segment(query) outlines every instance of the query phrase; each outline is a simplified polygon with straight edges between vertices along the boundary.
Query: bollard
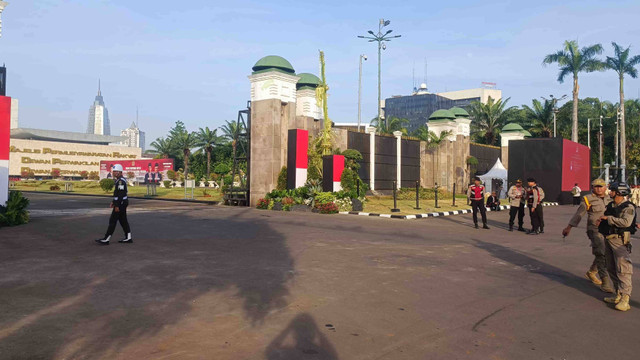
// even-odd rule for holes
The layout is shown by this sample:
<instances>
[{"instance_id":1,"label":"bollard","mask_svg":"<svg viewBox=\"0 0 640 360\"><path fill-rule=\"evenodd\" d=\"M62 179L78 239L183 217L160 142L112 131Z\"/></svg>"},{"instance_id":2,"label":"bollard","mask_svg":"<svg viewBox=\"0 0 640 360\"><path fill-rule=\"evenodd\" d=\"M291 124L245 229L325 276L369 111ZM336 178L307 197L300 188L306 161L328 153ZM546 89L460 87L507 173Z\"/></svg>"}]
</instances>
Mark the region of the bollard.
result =
<instances>
[{"instance_id":1,"label":"bollard","mask_svg":"<svg viewBox=\"0 0 640 360\"><path fill-rule=\"evenodd\" d=\"M419 203L419 181L416 181L416 205L415 209L421 209Z\"/></svg>"},{"instance_id":2,"label":"bollard","mask_svg":"<svg viewBox=\"0 0 640 360\"><path fill-rule=\"evenodd\" d=\"M358 177L357 174L354 174L354 179L356 183L357 192L357 196L358 198L360 197L359 190L360 192L360 188L359 184L360 182Z\"/></svg>"},{"instance_id":3,"label":"bollard","mask_svg":"<svg viewBox=\"0 0 640 360\"><path fill-rule=\"evenodd\" d=\"M435 199L435 208L439 208L438 203L438 185L439 184L435 183L434 193Z\"/></svg>"},{"instance_id":4,"label":"bollard","mask_svg":"<svg viewBox=\"0 0 640 360\"><path fill-rule=\"evenodd\" d=\"M456 184L454 181L453 188L453 201L452 205L453 207L457 207L456 202Z\"/></svg>"},{"instance_id":5,"label":"bollard","mask_svg":"<svg viewBox=\"0 0 640 360\"><path fill-rule=\"evenodd\" d=\"M397 195L396 190L397 192L396 185L396 181L393 181L393 190L394 208L390 210L392 211L390 212L398 212L401 210L397 208Z\"/></svg>"}]
</instances>

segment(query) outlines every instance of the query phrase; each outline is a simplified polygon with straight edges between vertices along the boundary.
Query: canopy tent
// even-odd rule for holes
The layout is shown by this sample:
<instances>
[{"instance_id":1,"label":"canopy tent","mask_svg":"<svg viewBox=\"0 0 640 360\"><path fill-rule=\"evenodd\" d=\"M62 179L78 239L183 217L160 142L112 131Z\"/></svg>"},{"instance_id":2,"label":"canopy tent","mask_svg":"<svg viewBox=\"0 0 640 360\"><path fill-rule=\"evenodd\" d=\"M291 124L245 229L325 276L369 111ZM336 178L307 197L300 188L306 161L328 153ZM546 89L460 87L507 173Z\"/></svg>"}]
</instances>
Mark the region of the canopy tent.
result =
<instances>
[{"instance_id":1,"label":"canopy tent","mask_svg":"<svg viewBox=\"0 0 640 360\"><path fill-rule=\"evenodd\" d=\"M479 177L484 184L487 191L489 192L496 191L499 198L506 198L507 186L508 171L503 165L499 157L496 162L492 168L488 172L483 175L479 175Z\"/></svg>"}]
</instances>

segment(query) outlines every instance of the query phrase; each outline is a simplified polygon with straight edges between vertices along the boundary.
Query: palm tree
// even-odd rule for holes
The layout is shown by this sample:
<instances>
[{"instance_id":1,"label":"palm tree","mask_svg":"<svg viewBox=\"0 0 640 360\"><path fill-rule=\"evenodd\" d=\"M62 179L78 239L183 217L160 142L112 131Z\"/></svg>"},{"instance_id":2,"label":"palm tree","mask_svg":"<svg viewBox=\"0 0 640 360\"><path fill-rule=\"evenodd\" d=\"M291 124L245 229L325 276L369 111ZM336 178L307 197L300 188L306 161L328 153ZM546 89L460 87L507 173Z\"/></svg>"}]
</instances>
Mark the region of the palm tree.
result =
<instances>
[{"instance_id":1,"label":"palm tree","mask_svg":"<svg viewBox=\"0 0 640 360\"><path fill-rule=\"evenodd\" d=\"M560 70L557 79L559 83L563 83L565 77L571 74L573 75L573 90L572 133L572 141L578 142L578 94L579 90L578 79L579 72L590 72L602 70L604 66L602 62L595 58L596 55L601 54L603 50L601 44L596 44L579 49L577 41L573 40L564 42L564 48L553 54L547 55L543 61L543 65L558 63Z\"/></svg>"},{"instance_id":2,"label":"palm tree","mask_svg":"<svg viewBox=\"0 0 640 360\"><path fill-rule=\"evenodd\" d=\"M242 130L242 125L238 127L238 123L227 120L225 124L219 128L221 130L222 134L221 138L224 139L227 143L231 143L233 151L235 152L237 145L236 140L238 136Z\"/></svg>"},{"instance_id":3,"label":"palm tree","mask_svg":"<svg viewBox=\"0 0 640 360\"><path fill-rule=\"evenodd\" d=\"M435 166L436 164L436 169L434 173L434 183L437 183L436 176L439 172L439 154L440 146L452 133L451 129L446 131L443 131L438 135L432 131L428 131L428 135L427 148L430 149L436 149L436 159Z\"/></svg>"},{"instance_id":4,"label":"palm tree","mask_svg":"<svg viewBox=\"0 0 640 360\"><path fill-rule=\"evenodd\" d=\"M188 178L189 157L191 153L191 149L195 147L197 143L198 139L196 133L183 132L175 134L175 144L178 149L182 150L184 158L184 176L185 180Z\"/></svg>"},{"instance_id":5,"label":"palm tree","mask_svg":"<svg viewBox=\"0 0 640 360\"><path fill-rule=\"evenodd\" d=\"M429 131L426 125L423 124L415 130L413 131L412 136L424 141L428 142L429 140Z\"/></svg>"},{"instance_id":6,"label":"palm tree","mask_svg":"<svg viewBox=\"0 0 640 360\"><path fill-rule=\"evenodd\" d=\"M174 150L174 146L173 142L169 139L165 139L164 137L159 137L149 145L154 149L148 151L159 156L162 158L168 158Z\"/></svg>"},{"instance_id":7,"label":"palm tree","mask_svg":"<svg viewBox=\"0 0 640 360\"><path fill-rule=\"evenodd\" d=\"M620 148L621 165L626 165L626 137L625 114L624 91L623 85L624 83L624 75L626 74L633 78L638 78L638 73L636 67L640 62L640 55L637 55L630 58L629 55L630 47L624 49L616 43L612 42L614 49L615 56L611 57L607 56L604 64L607 69L613 70L618 74L619 80L620 112L620 127L621 137L620 142L622 145Z\"/></svg>"},{"instance_id":8,"label":"palm tree","mask_svg":"<svg viewBox=\"0 0 640 360\"><path fill-rule=\"evenodd\" d=\"M217 134L217 128L212 131L207 127L203 128L200 128L198 133L196 134L197 140L195 145L199 148L198 152L206 151L207 159L207 179L209 179L210 173L211 154L214 147L220 143L220 138Z\"/></svg>"},{"instance_id":9,"label":"palm tree","mask_svg":"<svg viewBox=\"0 0 640 360\"><path fill-rule=\"evenodd\" d=\"M530 130L542 137L551 137L553 132L553 102L545 99L543 105L539 100L535 99L532 102L532 107L525 105L523 105L527 118L531 122L531 126Z\"/></svg>"},{"instance_id":10,"label":"palm tree","mask_svg":"<svg viewBox=\"0 0 640 360\"><path fill-rule=\"evenodd\" d=\"M376 132L380 134L392 134L396 131L401 131L406 136L408 132L405 125L409 123L408 119L394 117L390 117L387 121L384 120L380 121L377 117L371 120L370 125L376 128Z\"/></svg>"},{"instance_id":11,"label":"palm tree","mask_svg":"<svg viewBox=\"0 0 640 360\"><path fill-rule=\"evenodd\" d=\"M513 108L504 109L510 98L500 99L496 101L490 96L485 104L479 101L475 101L470 104L469 112L473 121L474 126L479 129L484 136L487 144L494 145L500 130L504 124L506 117Z\"/></svg>"}]
</instances>

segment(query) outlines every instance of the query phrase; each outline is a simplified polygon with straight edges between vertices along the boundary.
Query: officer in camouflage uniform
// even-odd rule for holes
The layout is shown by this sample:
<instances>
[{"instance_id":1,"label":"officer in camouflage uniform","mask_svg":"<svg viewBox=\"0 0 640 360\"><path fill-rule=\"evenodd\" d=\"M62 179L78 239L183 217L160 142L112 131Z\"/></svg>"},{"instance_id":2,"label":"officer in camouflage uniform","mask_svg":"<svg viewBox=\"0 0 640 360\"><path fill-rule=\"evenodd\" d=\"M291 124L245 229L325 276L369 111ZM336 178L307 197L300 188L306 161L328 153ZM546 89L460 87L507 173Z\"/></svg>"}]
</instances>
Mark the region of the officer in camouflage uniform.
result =
<instances>
[{"instance_id":1,"label":"officer in camouflage uniform","mask_svg":"<svg viewBox=\"0 0 640 360\"><path fill-rule=\"evenodd\" d=\"M633 268L630 256L631 250L631 245L630 240L631 234L635 232L636 227L635 216L635 206L625 198L630 194L630 187L625 183L615 183L610 185L610 196L614 199L608 205L601 219L599 230L605 237L606 241L605 244L606 248L605 254L608 271L614 286L616 292L615 296L603 298L605 302L615 304L616 309L622 311L626 311L630 309L629 300L632 288L632 276Z\"/></svg>"},{"instance_id":2,"label":"officer in camouflage uniform","mask_svg":"<svg viewBox=\"0 0 640 360\"><path fill-rule=\"evenodd\" d=\"M592 182L592 193L582 198L579 207L567 226L562 232L563 236L568 236L572 228L578 226L585 214L587 214L587 235L591 241L592 253L594 256L594 260L589 270L587 271L586 276L593 284L601 286L602 290L610 293L614 292L613 286L607 272L605 257L605 238L598 230L598 226L600 219L604 214L607 205L612 201L607 193L606 182L602 179L597 179Z\"/></svg>"}]
</instances>

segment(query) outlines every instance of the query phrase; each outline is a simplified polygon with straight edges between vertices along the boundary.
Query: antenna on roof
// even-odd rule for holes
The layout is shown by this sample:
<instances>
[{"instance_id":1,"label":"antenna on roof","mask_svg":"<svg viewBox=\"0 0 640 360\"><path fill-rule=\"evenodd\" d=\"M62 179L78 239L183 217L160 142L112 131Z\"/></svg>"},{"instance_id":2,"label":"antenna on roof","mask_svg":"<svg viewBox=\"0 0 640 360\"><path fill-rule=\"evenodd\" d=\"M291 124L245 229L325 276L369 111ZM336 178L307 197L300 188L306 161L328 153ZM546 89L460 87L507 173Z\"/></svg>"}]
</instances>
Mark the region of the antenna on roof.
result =
<instances>
[{"instance_id":1,"label":"antenna on roof","mask_svg":"<svg viewBox=\"0 0 640 360\"><path fill-rule=\"evenodd\" d=\"M136 127L139 128L139 121L138 106L136 106Z\"/></svg>"},{"instance_id":2,"label":"antenna on roof","mask_svg":"<svg viewBox=\"0 0 640 360\"><path fill-rule=\"evenodd\" d=\"M101 96L101 84L100 79L99 77L98 88L98 96Z\"/></svg>"},{"instance_id":3,"label":"antenna on roof","mask_svg":"<svg viewBox=\"0 0 640 360\"><path fill-rule=\"evenodd\" d=\"M425 60L424 77L424 83L427 84L428 84L428 75L427 77L428 69L428 64L426 56L424 62Z\"/></svg>"}]
</instances>

